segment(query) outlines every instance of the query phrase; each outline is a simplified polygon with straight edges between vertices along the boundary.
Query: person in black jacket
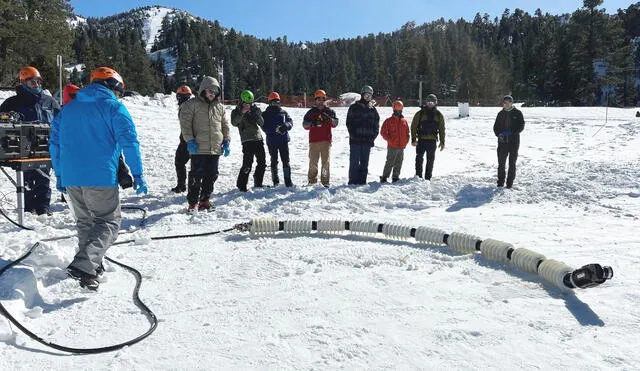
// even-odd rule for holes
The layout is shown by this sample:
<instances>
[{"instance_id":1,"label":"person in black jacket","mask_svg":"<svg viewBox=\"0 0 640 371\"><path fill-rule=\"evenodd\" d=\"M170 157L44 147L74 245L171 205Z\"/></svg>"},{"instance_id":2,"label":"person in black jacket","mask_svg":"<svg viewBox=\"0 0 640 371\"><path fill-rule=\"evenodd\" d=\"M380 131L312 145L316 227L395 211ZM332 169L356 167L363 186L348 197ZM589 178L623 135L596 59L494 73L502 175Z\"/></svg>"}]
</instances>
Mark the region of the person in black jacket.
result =
<instances>
[{"instance_id":1,"label":"person in black jacket","mask_svg":"<svg viewBox=\"0 0 640 371\"><path fill-rule=\"evenodd\" d=\"M349 133L350 153L349 177L348 184L356 184L361 185L366 184L366 180L368 172L368 166L371 148L374 146L374 142L379 132L379 124L380 118L375 106L375 101L372 101L373 87L366 85L361 90L361 99L350 106L347 116L346 125Z\"/></svg>"},{"instance_id":2,"label":"person in black jacket","mask_svg":"<svg viewBox=\"0 0 640 371\"><path fill-rule=\"evenodd\" d=\"M510 94L503 97L503 110L498 113L493 128L494 133L498 139L497 155L498 157L498 175L497 186L502 188L505 184L505 165L508 157L509 164L508 173L506 177L506 188L512 188L516 174L516 163L520 141L520 134L524 129L525 124L522 112L513 106L513 98Z\"/></svg>"},{"instance_id":3,"label":"person in black jacket","mask_svg":"<svg viewBox=\"0 0 640 371\"><path fill-rule=\"evenodd\" d=\"M271 92L268 97L269 105L262 114L265 123L261 127L266 135L267 145L270 156L270 163L273 186L279 185L278 166L278 153L282 161L284 179L286 187L292 187L289 151L288 143L290 139L288 131L292 129L293 124L292 120L287 111L281 108L280 103L280 95L276 92Z\"/></svg>"},{"instance_id":4,"label":"person in black jacket","mask_svg":"<svg viewBox=\"0 0 640 371\"><path fill-rule=\"evenodd\" d=\"M177 178L177 185L170 190L175 193L181 193L186 191L186 180L187 176L186 165L190 158L190 155L187 148L187 144L181 133L179 139L179 144L176 150L174 162ZM176 97L178 104L178 113L180 113L180 105L192 98L192 92L189 86L183 85L176 90Z\"/></svg>"},{"instance_id":5,"label":"person in black jacket","mask_svg":"<svg viewBox=\"0 0 640 371\"><path fill-rule=\"evenodd\" d=\"M20 68L19 75L20 84L16 89L17 95L7 98L0 106L0 112L16 112L20 114L20 121L27 122L35 121L50 124L54 117L60 110L58 102L52 97L43 92L43 80L38 70L30 66ZM24 195L26 212L34 212L38 215L46 214L50 215L50 206L51 192L49 175L50 168L35 170L24 171L24 180L25 190Z\"/></svg>"}]
</instances>

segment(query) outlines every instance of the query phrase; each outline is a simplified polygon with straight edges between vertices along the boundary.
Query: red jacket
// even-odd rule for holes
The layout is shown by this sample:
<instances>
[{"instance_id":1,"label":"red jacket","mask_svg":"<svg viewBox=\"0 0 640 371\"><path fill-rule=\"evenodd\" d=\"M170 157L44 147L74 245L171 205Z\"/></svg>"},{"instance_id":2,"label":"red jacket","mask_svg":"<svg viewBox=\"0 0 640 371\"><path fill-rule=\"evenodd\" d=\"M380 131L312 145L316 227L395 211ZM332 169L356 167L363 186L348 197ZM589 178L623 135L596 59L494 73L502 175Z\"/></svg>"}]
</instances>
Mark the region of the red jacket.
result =
<instances>
[{"instance_id":1,"label":"red jacket","mask_svg":"<svg viewBox=\"0 0 640 371\"><path fill-rule=\"evenodd\" d=\"M321 110L316 107L312 107L305 115L303 121L303 127L307 130L309 130L309 142L311 143L329 141L327 142L332 142L332 129L338 125L338 119L335 112L331 108L326 107Z\"/></svg>"},{"instance_id":2,"label":"red jacket","mask_svg":"<svg viewBox=\"0 0 640 371\"><path fill-rule=\"evenodd\" d=\"M388 143L388 148L396 148L405 149L409 141L409 128L407 120L403 117L393 115L384 121L381 130L381 135Z\"/></svg>"}]
</instances>

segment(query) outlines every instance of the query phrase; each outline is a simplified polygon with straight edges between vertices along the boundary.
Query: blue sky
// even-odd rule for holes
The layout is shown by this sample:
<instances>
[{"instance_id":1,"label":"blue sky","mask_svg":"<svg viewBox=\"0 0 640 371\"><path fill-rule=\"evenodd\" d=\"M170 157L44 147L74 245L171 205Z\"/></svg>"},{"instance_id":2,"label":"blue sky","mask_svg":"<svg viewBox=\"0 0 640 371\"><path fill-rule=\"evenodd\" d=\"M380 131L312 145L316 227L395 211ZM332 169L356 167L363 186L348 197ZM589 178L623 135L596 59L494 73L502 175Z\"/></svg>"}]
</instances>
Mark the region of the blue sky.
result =
<instances>
[{"instance_id":1,"label":"blue sky","mask_svg":"<svg viewBox=\"0 0 640 371\"><path fill-rule=\"evenodd\" d=\"M398 29L409 20L420 24L441 18L446 20L463 18L470 21L477 13L500 17L506 8L512 10L519 8L533 14L538 7L545 13L556 14L570 13L583 6L583 0L520 0L502 1L492 0L472 1L468 0L456 1L439 0L435 1L403 0L390 1L326 0L317 1L293 0L256 1L248 0L233 1L145 0L138 1L124 0L98 1L94 0L70 0L76 13L86 17L102 17L124 12L136 7L151 5L159 5L177 8L187 11L196 16L211 20L218 20L222 26L262 38L278 38L286 35L289 41L321 41L325 38L333 39L354 37L371 33L388 32ZM615 13L618 8L626 8L636 1L605 0L602 6L609 13Z\"/></svg>"}]
</instances>

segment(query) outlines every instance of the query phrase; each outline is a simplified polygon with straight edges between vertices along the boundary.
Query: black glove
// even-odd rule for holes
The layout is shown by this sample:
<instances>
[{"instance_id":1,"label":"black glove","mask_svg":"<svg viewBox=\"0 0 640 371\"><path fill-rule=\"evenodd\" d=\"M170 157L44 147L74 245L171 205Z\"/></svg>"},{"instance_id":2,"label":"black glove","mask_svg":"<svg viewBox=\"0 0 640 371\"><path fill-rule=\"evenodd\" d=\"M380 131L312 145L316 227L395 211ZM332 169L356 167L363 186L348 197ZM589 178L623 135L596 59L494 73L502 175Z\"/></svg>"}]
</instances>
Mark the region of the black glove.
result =
<instances>
[{"instance_id":1,"label":"black glove","mask_svg":"<svg viewBox=\"0 0 640 371\"><path fill-rule=\"evenodd\" d=\"M284 125L278 125L276 129L276 133L280 134L281 135L287 134L286 133L286 129Z\"/></svg>"}]
</instances>

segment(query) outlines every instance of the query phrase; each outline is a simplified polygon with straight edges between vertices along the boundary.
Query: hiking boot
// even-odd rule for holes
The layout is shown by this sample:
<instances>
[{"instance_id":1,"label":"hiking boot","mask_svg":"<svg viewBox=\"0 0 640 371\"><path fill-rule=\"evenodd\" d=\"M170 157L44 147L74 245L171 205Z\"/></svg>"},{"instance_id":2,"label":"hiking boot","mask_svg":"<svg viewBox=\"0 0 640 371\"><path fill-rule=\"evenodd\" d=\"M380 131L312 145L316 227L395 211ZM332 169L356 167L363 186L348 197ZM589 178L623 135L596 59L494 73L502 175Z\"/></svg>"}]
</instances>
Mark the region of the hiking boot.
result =
<instances>
[{"instance_id":1,"label":"hiking boot","mask_svg":"<svg viewBox=\"0 0 640 371\"><path fill-rule=\"evenodd\" d=\"M400 178L392 178L392 183L394 183L400 180L398 179Z\"/></svg>"},{"instance_id":2,"label":"hiking boot","mask_svg":"<svg viewBox=\"0 0 640 371\"><path fill-rule=\"evenodd\" d=\"M207 211L211 210L212 206L210 202L211 201L205 200L201 201L200 200L198 207L198 211Z\"/></svg>"},{"instance_id":3,"label":"hiking boot","mask_svg":"<svg viewBox=\"0 0 640 371\"><path fill-rule=\"evenodd\" d=\"M380 183L388 183L387 178L381 177L380 178Z\"/></svg>"},{"instance_id":4,"label":"hiking boot","mask_svg":"<svg viewBox=\"0 0 640 371\"><path fill-rule=\"evenodd\" d=\"M192 203L194 204L189 204L188 207L187 212L196 212L198 208L198 204L196 203Z\"/></svg>"},{"instance_id":5,"label":"hiking boot","mask_svg":"<svg viewBox=\"0 0 640 371\"><path fill-rule=\"evenodd\" d=\"M99 285L98 276L90 274L72 266L67 267L67 272L68 276L79 281L81 287L94 291L98 289Z\"/></svg>"},{"instance_id":6,"label":"hiking boot","mask_svg":"<svg viewBox=\"0 0 640 371\"><path fill-rule=\"evenodd\" d=\"M186 191L186 186L182 184L178 184L177 186L172 188L171 191L172 192L177 193L181 193Z\"/></svg>"}]
</instances>

